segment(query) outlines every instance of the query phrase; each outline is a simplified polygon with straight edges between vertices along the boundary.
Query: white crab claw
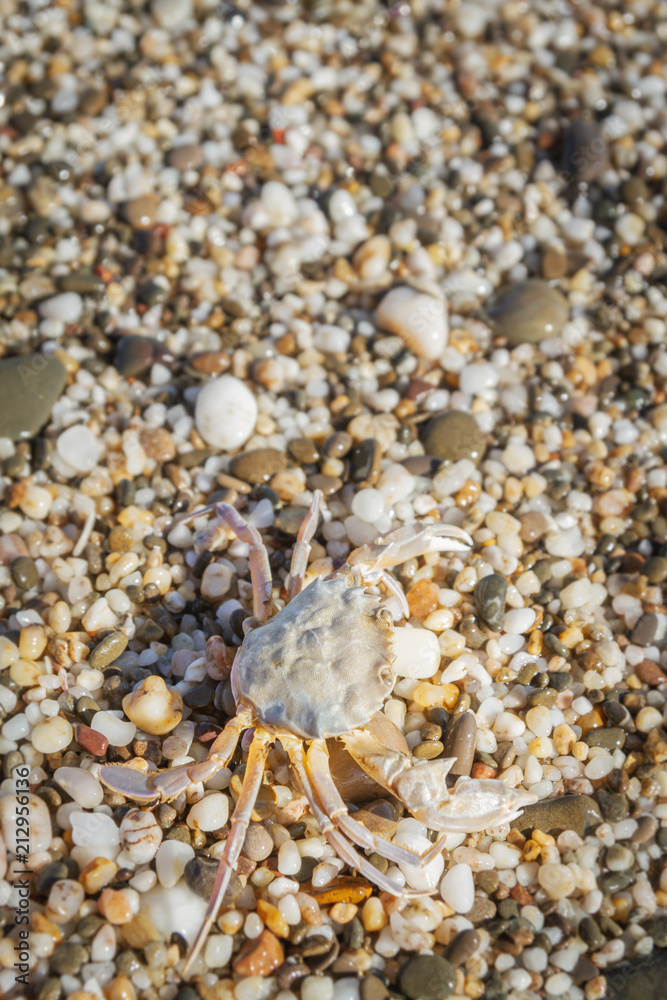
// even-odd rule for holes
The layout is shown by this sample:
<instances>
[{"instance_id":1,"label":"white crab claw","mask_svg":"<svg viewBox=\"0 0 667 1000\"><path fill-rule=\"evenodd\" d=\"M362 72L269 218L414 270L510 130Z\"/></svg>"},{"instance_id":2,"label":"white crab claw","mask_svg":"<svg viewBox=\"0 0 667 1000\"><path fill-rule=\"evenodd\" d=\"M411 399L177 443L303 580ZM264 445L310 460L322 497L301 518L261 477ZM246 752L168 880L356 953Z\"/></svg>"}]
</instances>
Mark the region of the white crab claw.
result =
<instances>
[{"instance_id":1,"label":"white crab claw","mask_svg":"<svg viewBox=\"0 0 667 1000\"><path fill-rule=\"evenodd\" d=\"M401 798L417 818L433 829L451 832L480 832L503 823L510 822L519 816L523 808L537 801L537 795L522 788L511 788L499 779L476 779L462 776L447 797L437 796L438 776L433 774L433 797L430 803L414 808L408 798Z\"/></svg>"},{"instance_id":2,"label":"white crab claw","mask_svg":"<svg viewBox=\"0 0 667 1000\"><path fill-rule=\"evenodd\" d=\"M404 526L354 550L347 559L348 566L363 566L362 572L376 572L404 562L411 558L430 553L452 551L465 551L473 545L473 540L465 531L453 525L445 524L426 524L417 522Z\"/></svg>"}]
</instances>

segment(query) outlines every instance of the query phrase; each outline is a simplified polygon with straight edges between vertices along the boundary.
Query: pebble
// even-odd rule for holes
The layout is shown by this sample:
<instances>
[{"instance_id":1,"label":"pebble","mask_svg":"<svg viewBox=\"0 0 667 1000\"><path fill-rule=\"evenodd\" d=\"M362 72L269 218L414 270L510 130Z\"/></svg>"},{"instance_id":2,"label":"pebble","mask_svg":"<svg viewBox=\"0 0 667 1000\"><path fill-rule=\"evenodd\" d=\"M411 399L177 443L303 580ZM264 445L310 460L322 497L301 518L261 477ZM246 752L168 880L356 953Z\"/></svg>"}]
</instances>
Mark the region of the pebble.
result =
<instances>
[{"instance_id":1,"label":"pebble","mask_svg":"<svg viewBox=\"0 0 667 1000\"><path fill-rule=\"evenodd\" d=\"M249 389L236 377L227 374L211 379L201 390L197 398L195 410L195 421L198 432L206 443L222 451L234 450L242 446L253 433L257 419L258 410L255 398Z\"/></svg>"},{"instance_id":2,"label":"pebble","mask_svg":"<svg viewBox=\"0 0 667 1000\"><path fill-rule=\"evenodd\" d=\"M131 334L123 336L119 341L115 359L115 365L120 375L124 378L137 377L150 369L154 362L162 357L163 361L166 354L165 348L153 338Z\"/></svg>"},{"instance_id":3,"label":"pebble","mask_svg":"<svg viewBox=\"0 0 667 1000\"><path fill-rule=\"evenodd\" d=\"M74 734L71 724L64 718L60 716L54 716L37 724L31 734L31 741L36 750L46 754L51 754L66 749L72 741Z\"/></svg>"},{"instance_id":4,"label":"pebble","mask_svg":"<svg viewBox=\"0 0 667 1000\"><path fill-rule=\"evenodd\" d=\"M270 834L262 824L256 823L250 823L246 835L243 848L243 855L253 861L258 862L265 860L272 852L274 848L274 841Z\"/></svg>"},{"instance_id":5,"label":"pebble","mask_svg":"<svg viewBox=\"0 0 667 1000\"><path fill-rule=\"evenodd\" d=\"M207 832L220 829L226 824L229 813L229 798L220 792L213 792L194 804L188 813L187 822L189 827Z\"/></svg>"},{"instance_id":6,"label":"pebble","mask_svg":"<svg viewBox=\"0 0 667 1000\"><path fill-rule=\"evenodd\" d=\"M168 688L163 678L158 676L148 676L135 689L123 698L123 710L128 719L140 729L152 735L163 735L170 732L178 725L182 718L183 701L179 692L173 688Z\"/></svg>"},{"instance_id":7,"label":"pebble","mask_svg":"<svg viewBox=\"0 0 667 1000\"><path fill-rule=\"evenodd\" d=\"M468 928L457 933L447 947L445 954L446 960L454 967L462 965L472 958L479 948L481 943L481 939L479 934L475 929Z\"/></svg>"},{"instance_id":8,"label":"pebble","mask_svg":"<svg viewBox=\"0 0 667 1000\"><path fill-rule=\"evenodd\" d=\"M122 213L125 220L132 226L137 229L147 229L153 226L156 220L156 213L158 205L158 201L155 196L150 194L137 197L129 200L122 205Z\"/></svg>"},{"instance_id":9,"label":"pebble","mask_svg":"<svg viewBox=\"0 0 667 1000\"><path fill-rule=\"evenodd\" d=\"M447 344L448 336L448 327L447 306L445 301L407 287L394 288L384 296L377 309L376 320L379 327L399 336L417 356L427 359L436 359L441 356Z\"/></svg>"},{"instance_id":10,"label":"pebble","mask_svg":"<svg viewBox=\"0 0 667 1000\"><path fill-rule=\"evenodd\" d=\"M451 964L441 956L435 955L418 955L407 962L400 970L398 981L401 992L410 1000L444 1000L452 994L456 981L456 974Z\"/></svg>"},{"instance_id":11,"label":"pebble","mask_svg":"<svg viewBox=\"0 0 667 1000\"><path fill-rule=\"evenodd\" d=\"M77 323L81 316L83 309L83 299L77 292L64 292L53 297L46 299L40 303L39 308L40 315L44 318L58 320L63 323Z\"/></svg>"},{"instance_id":12,"label":"pebble","mask_svg":"<svg viewBox=\"0 0 667 1000\"><path fill-rule=\"evenodd\" d=\"M16 795L3 795L0 799L0 822L5 848L15 854L17 844L23 843L23 838L19 838L18 830L25 828L23 809L27 808L29 812L30 836L29 842L31 854L37 854L48 850L52 839L52 826L49 810L44 800L34 794L28 794L28 804L19 805Z\"/></svg>"},{"instance_id":13,"label":"pebble","mask_svg":"<svg viewBox=\"0 0 667 1000\"><path fill-rule=\"evenodd\" d=\"M598 179L609 167L609 143L605 137L601 128L597 122L580 119L576 119L570 123L566 131L563 158L563 168L573 175L576 182L584 182L589 183Z\"/></svg>"},{"instance_id":14,"label":"pebble","mask_svg":"<svg viewBox=\"0 0 667 1000\"><path fill-rule=\"evenodd\" d=\"M422 438L422 443L426 454L450 463L454 463L468 458L478 465L485 453L487 440L476 419L470 414L457 410L453 410L438 415L427 423Z\"/></svg>"},{"instance_id":15,"label":"pebble","mask_svg":"<svg viewBox=\"0 0 667 1000\"><path fill-rule=\"evenodd\" d=\"M505 577L497 573L493 573L483 577L475 586L474 595L475 604L480 615L486 624L494 631L499 632L504 628L507 587L507 581Z\"/></svg>"},{"instance_id":16,"label":"pebble","mask_svg":"<svg viewBox=\"0 0 667 1000\"><path fill-rule=\"evenodd\" d=\"M287 466L287 457L285 453L273 448L258 449L235 456L230 465L231 474L241 480L253 484L267 482L274 475L284 470Z\"/></svg>"},{"instance_id":17,"label":"pebble","mask_svg":"<svg viewBox=\"0 0 667 1000\"><path fill-rule=\"evenodd\" d=\"M101 452L101 443L91 429L81 424L77 424L62 432L58 437L56 444L58 453L65 462L78 473L86 473L91 472L98 462Z\"/></svg>"},{"instance_id":18,"label":"pebble","mask_svg":"<svg viewBox=\"0 0 667 1000\"><path fill-rule=\"evenodd\" d=\"M101 804L103 797L103 790L101 784L94 775L82 768L68 767L57 768L53 775L54 779L73 800L83 808L90 809Z\"/></svg>"},{"instance_id":19,"label":"pebble","mask_svg":"<svg viewBox=\"0 0 667 1000\"><path fill-rule=\"evenodd\" d=\"M271 931L264 929L258 937L247 942L232 964L236 974L245 977L257 976L266 977L282 965L284 958L284 952L279 940Z\"/></svg>"},{"instance_id":20,"label":"pebble","mask_svg":"<svg viewBox=\"0 0 667 1000\"><path fill-rule=\"evenodd\" d=\"M168 889L173 888L179 881L184 874L186 866L194 857L194 849L189 845L177 840L169 839L159 844L155 857L157 877L161 885Z\"/></svg>"},{"instance_id":21,"label":"pebble","mask_svg":"<svg viewBox=\"0 0 667 1000\"><path fill-rule=\"evenodd\" d=\"M489 310L489 314L495 323L496 332L509 340L511 344L537 343L544 339L559 336L568 318L569 309L567 301L561 292L540 279L530 279L507 290Z\"/></svg>"},{"instance_id":22,"label":"pebble","mask_svg":"<svg viewBox=\"0 0 667 1000\"><path fill-rule=\"evenodd\" d=\"M603 822L597 802L588 795L565 795L559 798L542 801L525 807L521 816L511 822L511 826L521 831L538 829L550 834L555 830L565 830L570 829L582 836Z\"/></svg>"},{"instance_id":23,"label":"pebble","mask_svg":"<svg viewBox=\"0 0 667 1000\"><path fill-rule=\"evenodd\" d=\"M456 762L449 771L451 776L470 776L474 758L477 729L477 724L475 716L471 711L465 711L458 715L450 722L443 739L443 757L448 758L456 757Z\"/></svg>"},{"instance_id":24,"label":"pebble","mask_svg":"<svg viewBox=\"0 0 667 1000\"><path fill-rule=\"evenodd\" d=\"M398 676L425 679L433 677L440 664L441 654L438 638L434 633L424 629L394 628L392 644L395 658L393 665L394 671Z\"/></svg>"},{"instance_id":25,"label":"pebble","mask_svg":"<svg viewBox=\"0 0 667 1000\"><path fill-rule=\"evenodd\" d=\"M0 398L4 401L0 413L0 438L8 438L15 441L32 439L49 420L53 406L65 387L67 376L65 366L56 358L48 358L41 354L31 354L0 361Z\"/></svg>"},{"instance_id":26,"label":"pebble","mask_svg":"<svg viewBox=\"0 0 667 1000\"><path fill-rule=\"evenodd\" d=\"M137 865L148 864L155 857L162 840L162 832L153 814L145 810L131 809L122 819L120 827L121 844L124 850L132 861Z\"/></svg>"},{"instance_id":27,"label":"pebble","mask_svg":"<svg viewBox=\"0 0 667 1000\"><path fill-rule=\"evenodd\" d=\"M133 722L124 721L110 711L97 711L90 721L90 727L106 738L111 746L127 746L135 736L137 727Z\"/></svg>"},{"instance_id":28,"label":"pebble","mask_svg":"<svg viewBox=\"0 0 667 1000\"><path fill-rule=\"evenodd\" d=\"M449 869L444 876L440 885L440 891L443 901L453 909L456 913L465 914L469 912L473 905L475 896L475 890L472 872L468 864L458 863Z\"/></svg>"},{"instance_id":29,"label":"pebble","mask_svg":"<svg viewBox=\"0 0 667 1000\"><path fill-rule=\"evenodd\" d=\"M656 614L652 612L647 612L642 614L630 633L630 640L634 645L648 646L652 645L658 632L659 620Z\"/></svg>"},{"instance_id":30,"label":"pebble","mask_svg":"<svg viewBox=\"0 0 667 1000\"><path fill-rule=\"evenodd\" d=\"M117 659L124 651L127 647L129 639L124 633L118 632L114 632L106 637L94 648L89 657L90 666L98 670L102 670Z\"/></svg>"},{"instance_id":31,"label":"pebble","mask_svg":"<svg viewBox=\"0 0 667 1000\"><path fill-rule=\"evenodd\" d=\"M24 590L31 590L36 586L39 580L39 574L34 560L27 556L20 556L11 563L11 575L16 586Z\"/></svg>"}]
</instances>

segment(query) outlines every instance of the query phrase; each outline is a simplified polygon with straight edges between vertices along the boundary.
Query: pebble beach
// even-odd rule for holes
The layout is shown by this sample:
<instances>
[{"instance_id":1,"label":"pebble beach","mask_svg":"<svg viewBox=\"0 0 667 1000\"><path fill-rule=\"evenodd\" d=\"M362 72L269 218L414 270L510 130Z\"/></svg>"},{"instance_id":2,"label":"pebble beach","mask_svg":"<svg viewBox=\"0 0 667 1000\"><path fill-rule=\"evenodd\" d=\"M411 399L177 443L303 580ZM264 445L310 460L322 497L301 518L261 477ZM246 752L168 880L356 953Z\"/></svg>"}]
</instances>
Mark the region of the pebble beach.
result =
<instances>
[{"instance_id":1,"label":"pebble beach","mask_svg":"<svg viewBox=\"0 0 667 1000\"><path fill-rule=\"evenodd\" d=\"M660 1000L667 972L667 443L667 1L507 0L406 0L393 6L346 0L193 0L0 2L0 998L23 1000ZM244 774L251 734L246 733L228 767L169 802L140 806L100 782L100 766L116 762L145 774L202 760L235 708L229 670L253 607L247 546L202 508L229 502L260 532L269 551L274 605L281 609L295 539L317 489L325 496L305 583L331 575L355 548L412 522L450 524L471 534L472 550L412 558L394 569L408 602L383 594L394 624L395 685L381 713L387 742L421 762L456 757L451 777L496 778L535 797L519 818L479 834L449 833L441 854L421 870L365 852L375 869L424 896L398 900L343 863L322 833L278 743L272 750L241 856L211 934L187 978L182 967L206 908ZM330 766L350 813L373 833L423 854L437 838L331 740Z\"/></svg>"}]
</instances>

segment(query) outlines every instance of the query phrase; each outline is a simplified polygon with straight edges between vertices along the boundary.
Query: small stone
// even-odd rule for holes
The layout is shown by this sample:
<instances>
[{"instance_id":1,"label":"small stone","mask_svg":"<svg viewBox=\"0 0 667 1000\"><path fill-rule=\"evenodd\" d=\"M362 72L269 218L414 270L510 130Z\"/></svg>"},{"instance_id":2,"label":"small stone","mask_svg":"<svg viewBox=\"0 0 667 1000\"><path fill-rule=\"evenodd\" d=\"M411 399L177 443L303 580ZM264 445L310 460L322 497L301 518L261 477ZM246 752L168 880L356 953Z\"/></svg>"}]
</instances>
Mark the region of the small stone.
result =
<instances>
[{"instance_id":1,"label":"small stone","mask_svg":"<svg viewBox=\"0 0 667 1000\"><path fill-rule=\"evenodd\" d=\"M591 747L601 747L606 750L620 749L624 746L626 739L626 734L620 727L610 727L603 729L598 729L590 730L584 737L584 741Z\"/></svg>"},{"instance_id":2,"label":"small stone","mask_svg":"<svg viewBox=\"0 0 667 1000\"><path fill-rule=\"evenodd\" d=\"M88 958L88 953L85 947L80 944L68 942L63 942L56 949L50 960L50 966L52 971L59 975L68 975L75 976L83 964Z\"/></svg>"},{"instance_id":3,"label":"small stone","mask_svg":"<svg viewBox=\"0 0 667 1000\"><path fill-rule=\"evenodd\" d=\"M466 929L456 934L447 947L445 955L448 962L454 967L465 964L475 953L479 947L480 943L480 936L476 930L470 929Z\"/></svg>"},{"instance_id":4,"label":"small stone","mask_svg":"<svg viewBox=\"0 0 667 1000\"><path fill-rule=\"evenodd\" d=\"M167 158L169 165L174 168L181 171L196 169L202 165L203 161L203 152L201 146L196 143L184 143L176 146L168 152Z\"/></svg>"},{"instance_id":5,"label":"small stone","mask_svg":"<svg viewBox=\"0 0 667 1000\"><path fill-rule=\"evenodd\" d=\"M306 509L302 507L295 507L287 506L281 508L276 515L274 522L274 528L292 537L296 537L303 521L308 513Z\"/></svg>"},{"instance_id":6,"label":"small stone","mask_svg":"<svg viewBox=\"0 0 667 1000\"><path fill-rule=\"evenodd\" d=\"M319 452L313 440L309 438L297 438L290 441L287 446L290 456L300 465L304 465L315 464L319 459ZM332 457L338 457L337 455Z\"/></svg>"},{"instance_id":7,"label":"small stone","mask_svg":"<svg viewBox=\"0 0 667 1000\"><path fill-rule=\"evenodd\" d=\"M153 860L162 841L162 832L153 814L147 810L131 809L122 819L120 829L122 847L135 864L139 865L146 864Z\"/></svg>"},{"instance_id":8,"label":"small stone","mask_svg":"<svg viewBox=\"0 0 667 1000\"><path fill-rule=\"evenodd\" d=\"M667 682L667 674L653 661L647 660L643 660L634 667L634 672L642 683L652 687L660 685Z\"/></svg>"},{"instance_id":9,"label":"small stone","mask_svg":"<svg viewBox=\"0 0 667 1000\"><path fill-rule=\"evenodd\" d=\"M35 749L44 754L50 754L66 749L72 741L74 734L71 724L61 716L53 716L37 724L31 733L31 741Z\"/></svg>"},{"instance_id":10,"label":"small stone","mask_svg":"<svg viewBox=\"0 0 667 1000\"><path fill-rule=\"evenodd\" d=\"M478 464L483 457L486 450L486 437L473 415L462 411L454 410L437 415L427 423L422 439L422 443L426 454L453 463L468 458Z\"/></svg>"},{"instance_id":11,"label":"small stone","mask_svg":"<svg viewBox=\"0 0 667 1000\"><path fill-rule=\"evenodd\" d=\"M83 886L87 895L94 895L101 891L103 888L113 881L118 870L117 864L113 861L104 857L98 857L89 862L82 870L79 876L79 880Z\"/></svg>"},{"instance_id":12,"label":"small stone","mask_svg":"<svg viewBox=\"0 0 667 1000\"><path fill-rule=\"evenodd\" d=\"M60 861L48 863L39 869L35 874L32 880L31 887L32 891L38 896L48 896L53 885L59 880L66 879L69 873L67 866L64 862Z\"/></svg>"},{"instance_id":13,"label":"small stone","mask_svg":"<svg viewBox=\"0 0 667 1000\"><path fill-rule=\"evenodd\" d=\"M443 741L443 758L456 758L456 762L449 771L451 776L469 776L471 772L474 758L476 740L477 726L475 715L469 711L465 711L455 717L448 726Z\"/></svg>"},{"instance_id":14,"label":"small stone","mask_svg":"<svg viewBox=\"0 0 667 1000\"><path fill-rule=\"evenodd\" d=\"M53 775L54 779L67 794L79 805L85 809L91 809L101 804L103 797L103 791L99 781L93 774L83 768L65 766L56 769Z\"/></svg>"},{"instance_id":15,"label":"small stone","mask_svg":"<svg viewBox=\"0 0 667 1000\"><path fill-rule=\"evenodd\" d=\"M284 952L279 940L271 931L264 929L258 937L246 942L233 964L234 972L243 977L257 976L264 977L268 976L284 962Z\"/></svg>"},{"instance_id":16,"label":"small stone","mask_svg":"<svg viewBox=\"0 0 667 1000\"><path fill-rule=\"evenodd\" d=\"M642 572L647 578L649 582L653 584L662 582L667 579L667 558L661 556L649 558L643 565Z\"/></svg>"},{"instance_id":17,"label":"small stone","mask_svg":"<svg viewBox=\"0 0 667 1000\"><path fill-rule=\"evenodd\" d=\"M598 886L601 891L606 894L611 894L622 891L632 884L636 879L636 875L631 871L614 871L598 876L597 881Z\"/></svg>"},{"instance_id":18,"label":"small stone","mask_svg":"<svg viewBox=\"0 0 667 1000\"><path fill-rule=\"evenodd\" d=\"M439 589L437 585L429 580L422 578L407 591L406 596L411 615L421 618L425 618L430 612L437 609L439 605Z\"/></svg>"},{"instance_id":19,"label":"small stone","mask_svg":"<svg viewBox=\"0 0 667 1000\"><path fill-rule=\"evenodd\" d=\"M232 475L243 481L253 484L258 484L266 482L274 475L287 468L287 458L284 452L271 448L262 448L241 454L235 457L230 464L230 471Z\"/></svg>"},{"instance_id":20,"label":"small stone","mask_svg":"<svg viewBox=\"0 0 667 1000\"><path fill-rule=\"evenodd\" d=\"M663 1000L665 989L665 980L667 976L667 951L656 951L648 958L621 965L616 965L604 972L607 990L606 997L612 1000L622 994L623 1000ZM664 918L653 918L642 925L659 949L667 947L667 937L665 933L667 922ZM661 944L653 932L647 928L661 920L663 925Z\"/></svg>"},{"instance_id":21,"label":"small stone","mask_svg":"<svg viewBox=\"0 0 667 1000\"><path fill-rule=\"evenodd\" d=\"M39 580L39 574L35 563L33 559L27 556L22 556L12 562L11 567L11 573L12 579L16 586L24 590L30 590L36 586Z\"/></svg>"},{"instance_id":22,"label":"small stone","mask_svg":"<svg viewBox=\"0 0 667 1000\"><path fill-rule=\"evenodd\" d=\"M194 893L202 899L209 900L215 881L219 865L217 860L205 857L194 857L185 865L184 874L185 882ZM238 875L233 872L222 902L222 906L232 906L243 891L243 885Z\"/></svg>"},{"instance_id":23,"label":"small stone","mask_svg":"<svg viewBox=\"0 0 667 1000\"><path fill-rule=\"evenodd\" d=\"M464 914L469 912L474 902L475 892L473 877L470 866L464 863L456 863L445 874L440 885L440 891L443 901L457 913Z\"/></svg>"},{"instance_id":24,"label":"small stone","mask_svg":"<svg viewBox=\"0 0 667 1000\"><path fill-rule=\"evenodd\" d=\"M350 481L361 484L373 487L379 478L382 453L377 441L370 438L363 441L352 450L350 457Z\"/></svg>"},{"instance_id":25,"label":"small stone","mask_svg":"<svg viewBox=\"0 0 667 1000\"><path fill-rule=\"evenodd\" d=\"M106 637L94 648L89 657L90 666L95 669L102 670L117 659L126 648L128 644L128 638L123 632L114 632Z\"/></svg>"},{"instance_id":26,"label":"small stone","mask_svg":"<svg viewBox=\"0 0 667 1000\"><path fill-rule=\"evenodd\" d=\"M98 901L98 909L108 922L116 926L128 924L132 919L133 915L131 906L128 898L122 890L118 891L107 887L102 892Z\"/></svg>"},{"instance_id":27,"label":"small stone","mask_svg":"<svg viewBox=\"0 0 667 1000\"><path fill-rule=\"evenodd\" d=\"M479 580L474 591L474 598L476 607L483 620L493 631L498 632L503 628L505 616L505 606L507 591L507 581L505 577L496 573L492 573Z\"/></svg>"},{"instance_id":28,"label":"small stone","mask_svg":"<svg viewBox=\"0 0 667 1000\"><path fill-rule=\"evenodd\" d=\"M195 409L195 421L198 432L207 444L224 451L234 450L242 446L254 431L258 412L256 398L243 382L231 375L223 375L209 381L201 390L197 398Z\"/></svg>"},{"instance_id":29,"label":"small stone","mask_svg":"<svg viewBox=\"0 0 667 1000\"><path fill-rule=\"evenodd\" d=\"M163 677L151 675L143 680L135 689L123 698L123 709L129 720L145 732L154 735L164 735L174 729L182 719L183 700L175 688L168 689Z\"/></svg>"},{"instance_id":30,"label":"small stone","mask_svg":"<svg viewBox=\"0 0 667 1000\"><path fill-rule=\"evenodd\" d=\"M86 751L94 756L100 757L105 755L108 748L109 742L106 737L92 729L88 726L80 723L76 725L75 733L75 737L78 744Z\"/></svg>"},{"instance_id":31,"label":"small stone","mask_svg":"<svg viewBox=\"0 0 667 1000\"><path fill-rule=\"evenodd\" d=\"M83 309L83 300L77 292L64 292L40 302L39 309L40 315L44 318L58 320L63 323L77 323L81 316Z\"/></svg>"},{"instance_id":32,"label":"small stone","mask_svg":"<svg viewBox=\"0 0 667 1000\"><path fill-rule=\"evenodd\" d=\"M125 220L136 229L147 229L153 226L156 220L156 214L158 206L158 200L154 195L150 194L131 199L123 204L122 209L122 213Z\"/></svg>"},{"instance_id":33,"label":"small stone","mask_svg":"<svg viewBox=\"0 0 667 1000\"><path fill-rule=\"evenodd\" d=\"M525 807L521 816L511 822L511 827L522 832L538 829L546 833L551 833L556 830L572 830L581 836L585 835L589 829L602 823L602 816L595 800L586 795L565 795L561 797L543 801Z\"/></svg>"},{"instance_id":34,"label":"small stone","mask_svg":"<svg viewBox=\"0 0 667 1000\"><path fill-rule=\"evenodd\" d=\"M569 124L565 137L563 160L563 169L572 174L575 181L588 183L599 178L609 166L609 144L598 122L576 119Z\"/></svg>"},{"instance_id":35,"label":"small stone","mask_svg":"<svg viewBox=\"0 0 667 1000\"><path fill-rule=\"evenodd\" d=\"M447 344L448 336L448 319L446 302L408 287L398 287L388 292L379 304L376 315L376 320L379 327L399 336L418 357L435 360L441 356Z\"/></svg>"},{"instance_id":36,"label":"small stone","mask_svg":"<svg viewBox=\"0 0 667 1000\"><path fill-rule=\"evenodd\" d=\"M48 421L54 404L64 389L67 378L65 366L57 358L48 358L41 354L33 354L0 361L0 398L3 404L0 410L0 436L15 440L31 440Z\"/></svg>"},{"instance_id":37,"label":"small stone","mask_svg":"<svg viewBox=\"0 0 667 1000\"><path fill-rule=\"evenodd\" d=\"M647 612L642 614L630 633L630 641L634 644L642 646L647 646L652 645L657 635L659 620L656 614L652 612Z\"/></svg>"},{"instance_id":38,"label":"small stone","mask_svg":"<svg viewBox=\"0 0 667 1000\"><path fill-rule=\"evenodd\" d=\"M563 277L567 274L568 266L568 260L566 254L554 247L548 247L542 255L541 263L542 275L546 280L556 279Z\"/></svg>"},{"instance_id":39,"label":"small stone","mask_svg":"<svg viewBox=\"0 0 667 1000\"><path fill-rule=\"evenodd\" d=\"M272 852L274 848L274 840L262 824L256 823L250 823L246 835L242 852L244 856L253 861L258 862L265 860Z\"/></svg>"},{"instance_id":40,"label":"small stone","mask_svg":"<svg viewBox=\"0 0 667 1000\"><path fill-rule=\"evenodd\" d=\"M398 981L400 989L409 1000L445 1000L452 994L456 981L456 976L452 965L445 959L437 955L420 955L411 959L401 968Z\"/></svg>"},{"instance_id":41,"label":"small stone","mask_svg":"<svg viewBox=\"0 0 667 1000\"><path fill-rule=\"evenodd\" d=\"M539 279L532 279L509 288L488 311L491 318L495 321L496 331L499 335L506 337L512 344L537 343L544 339L559 336L568 318L569 312L568 302L561 292Z\"/></svg>"},{"instance_id":42,"label":"small stone","mask_svg":"<svg viewBox=\"0 0 667 1000\"><path fill-rule=\"evenodd\" d=\"M176 447L172 435L164 428L142 428L139 433L139 442L144 451L149 459L161 463L169 462L175 458L176 454Z\"/></svg>"},{"instance_id":43,"label":"small stone","mask_svg":"<svg viewBox=\"0 0 667 1000\"><path fill-rule=\"evenodd\" d=\"M56 445L58 453L63 460L77 472L82 473L88 473L96 466L100 457L102 445L100 440L91 429L82 424L76 424L59 433Z\"/></svg>"},{"instance_id":44,"label":"small stone","mask_svg":"<svg viewBox=\"0 0 667 1000\"><path fill-rule=\"evenodd\" d=\"M115 361L116 368L123 378L135 377L149 370L155 361L161 360L165 361L169 356L163 346L153 338L137 335L126 335L119 340Z\"/></svg>"}]
</instances>

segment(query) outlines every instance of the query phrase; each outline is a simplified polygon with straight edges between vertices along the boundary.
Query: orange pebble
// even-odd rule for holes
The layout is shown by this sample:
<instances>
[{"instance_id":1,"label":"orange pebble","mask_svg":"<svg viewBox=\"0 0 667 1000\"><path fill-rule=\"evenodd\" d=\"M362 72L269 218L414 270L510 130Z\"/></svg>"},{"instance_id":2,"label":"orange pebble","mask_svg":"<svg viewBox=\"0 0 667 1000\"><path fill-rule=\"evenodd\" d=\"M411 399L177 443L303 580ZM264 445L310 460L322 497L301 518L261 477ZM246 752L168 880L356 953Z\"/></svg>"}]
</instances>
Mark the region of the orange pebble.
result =
<instances>
[{"instance_id":1,"label":"orange pebble","mask_svg":"<svg viewBox=\"0 0 667 1000\"><path fill-rule=\"evenodd\" d=\"M129 923L132 919L133 915L129 902L126 896L123 892L105 888L102 892L98 901L98 908L100 913L113 925L121 925Z\"/></svg>"},{"instance_id":2,"label":"orange pebble","mask_svg":"<svg viewBox=\"0 0 667 1000\"><path fill-rule=\"evenodd\" d=\"M425 617L431 612L437 609L439 605L439 588L430 580L423 578L415 583L406 594L406 596L411 615L421 618Z\"/></svg>"},{"instance_id":3,"label":"orange pebble","mask_svg":"<svg viewBox=\"0 0 667 1000\"><path fill-rule=\"evenodd\" d=\"M260 935L247 943L241 950L233 965L234 971L241 976L258 976L265 977L269 975L284 962L284 951L277 937L272 933L265 929Z\"/></svg>"}]
</instances>

